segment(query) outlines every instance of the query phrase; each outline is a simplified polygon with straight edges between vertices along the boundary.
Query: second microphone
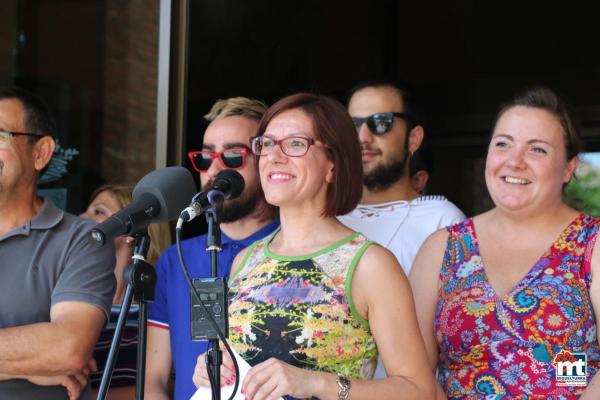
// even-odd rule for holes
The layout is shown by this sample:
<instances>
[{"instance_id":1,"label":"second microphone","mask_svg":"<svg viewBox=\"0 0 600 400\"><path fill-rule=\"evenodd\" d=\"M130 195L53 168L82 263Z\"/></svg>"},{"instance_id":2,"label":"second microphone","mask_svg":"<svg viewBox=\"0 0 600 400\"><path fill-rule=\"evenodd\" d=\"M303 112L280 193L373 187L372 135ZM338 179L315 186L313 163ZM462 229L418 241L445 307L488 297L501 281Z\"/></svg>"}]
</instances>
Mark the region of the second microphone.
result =
<instances>
[{"instance_id":1,"label":"second microphone","mask_svg":"<svg viewBox=\"0 0 600 400\"><path fill-rule=\"evenodd\" d=\"M226 169L218 173L209 189L205 191L200 192L194 196L190 205L182 211L178 223L178 227L181 223L190 221L199 215L203 213L213 205L221 203L227 199L234 199L240 196L244 189L245 183L241 174L234 170Z\"/></svg>"}]
</instances>

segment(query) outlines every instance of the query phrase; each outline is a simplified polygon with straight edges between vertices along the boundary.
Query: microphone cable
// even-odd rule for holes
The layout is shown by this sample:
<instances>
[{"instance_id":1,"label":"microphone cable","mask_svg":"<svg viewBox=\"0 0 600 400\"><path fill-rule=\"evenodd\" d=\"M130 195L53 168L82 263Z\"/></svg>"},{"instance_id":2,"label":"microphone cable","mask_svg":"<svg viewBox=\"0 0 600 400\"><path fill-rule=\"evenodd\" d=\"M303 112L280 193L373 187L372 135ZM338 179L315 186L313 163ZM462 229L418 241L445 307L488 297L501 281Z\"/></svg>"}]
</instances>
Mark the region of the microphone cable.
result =
<instances>
[{"instance_id":1,"label":"microphone cable","mask_svg":"<svg viewBox=\"0 0 600 400\"><path fill-rule=\"evenodd\" d=\"M239 384L239 367L233 351L227 341L225 336L218 326L211 313L206 309L206 305L202 301L196 288L193 284L184 261L181 246L181 226L176 227L176 247L181 269L188 285L191 289L196 299L204 307L199 307L204 316L209 322L214 330L216 331L220 341L223 343L234 364L235 378L234 388L232 393L228 400L233 400L237 392ZM215 388L216 384L207 366L207 372L213 393L213 400L217 390L220 391L221 387ZM228 299L224 299L225 301L229 301Z\"/></svg>"}]
</instances>

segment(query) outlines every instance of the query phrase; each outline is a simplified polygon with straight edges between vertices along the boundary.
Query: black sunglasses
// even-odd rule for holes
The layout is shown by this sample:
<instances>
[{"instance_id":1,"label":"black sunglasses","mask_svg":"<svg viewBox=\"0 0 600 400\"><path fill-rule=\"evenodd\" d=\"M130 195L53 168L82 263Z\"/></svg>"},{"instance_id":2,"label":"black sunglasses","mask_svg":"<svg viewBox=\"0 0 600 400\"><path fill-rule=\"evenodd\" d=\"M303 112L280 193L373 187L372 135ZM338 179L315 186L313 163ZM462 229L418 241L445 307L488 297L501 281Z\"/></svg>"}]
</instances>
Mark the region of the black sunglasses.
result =
<instances>
[{"instance_id":1,"label":"black sunglasses","mask_svg":"<svg viewBox=\"0 0 600 400\"><path fill-rule=\"evenodd\" d=\"M393 125L393 118L396 117L404 119L407 121L410 121L410 117L407 113L395 112L385 112L381 113L376 113L372 115L365 117L351 117L358 131L361 127L365 122L371 132L376 135L382 135L390 131Z\"/></svg>"}]
</instances>

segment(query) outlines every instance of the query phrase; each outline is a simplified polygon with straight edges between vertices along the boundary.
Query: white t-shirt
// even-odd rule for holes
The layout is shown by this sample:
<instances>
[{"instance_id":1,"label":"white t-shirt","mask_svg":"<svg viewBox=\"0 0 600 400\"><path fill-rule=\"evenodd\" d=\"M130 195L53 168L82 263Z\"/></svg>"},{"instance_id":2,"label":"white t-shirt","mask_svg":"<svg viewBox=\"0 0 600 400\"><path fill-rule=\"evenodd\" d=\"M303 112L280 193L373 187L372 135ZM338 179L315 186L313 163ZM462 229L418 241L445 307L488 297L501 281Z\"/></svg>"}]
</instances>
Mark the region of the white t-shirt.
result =
<instances>
[{"instance_id":1,"label":"white t-shirt","mask_svg":"<svg viewBox=\"0 0 600 400\"><path fill-rule=\"evenodd\" d=\"M465 215L452 203L443 196L437 195L428 195L419 197L410 201L398 201L369 205L359 205L350 213L339 217L340 221L350 228L363 234L367 237L393 252L407 275L409 272L417 252L426 238L437 229L452 225L464 219Z\"/></svg>"},{"instance_id":2,"label":"white t-shirt","mask_svg":"<svg viewBox=\"0 0 600 400\"><path fill-rule=\"evenodd\" d=\"M361 233L367 237L393 252L407 276L409 272L417 252L422 244L428 236L438 229L454 224L466 218L464 214L452 203L443 196L439 195L427 195L408 201L403 200L369 205L358 205L352 212L337 218L343 223L350 228ZM386 373L380 356L374 378L386 378Z\"/></svg>"}]
</instances>

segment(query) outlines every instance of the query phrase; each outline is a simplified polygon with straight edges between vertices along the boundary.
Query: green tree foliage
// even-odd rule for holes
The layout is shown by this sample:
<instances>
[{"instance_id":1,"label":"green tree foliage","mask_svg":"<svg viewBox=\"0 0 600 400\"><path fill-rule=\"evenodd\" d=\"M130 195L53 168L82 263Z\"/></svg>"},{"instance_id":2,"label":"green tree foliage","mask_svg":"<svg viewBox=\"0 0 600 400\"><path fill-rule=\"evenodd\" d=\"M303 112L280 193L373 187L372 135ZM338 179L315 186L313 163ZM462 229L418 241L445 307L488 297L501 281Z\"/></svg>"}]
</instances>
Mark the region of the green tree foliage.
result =
<instances>
[{"instance_id":1,"label":"green tree foliage","mask_svg":"<svg viewBox=\"0 0 600 400\"><path fill-rule=\"evenodd\" d=\"M572 179L565 189L564 194L564 201L576 209L588 214L598 217L600 216L600 174L593 168L582 174L581 172L577 174L577 178Z\"/></svg>"}]
</instances>

